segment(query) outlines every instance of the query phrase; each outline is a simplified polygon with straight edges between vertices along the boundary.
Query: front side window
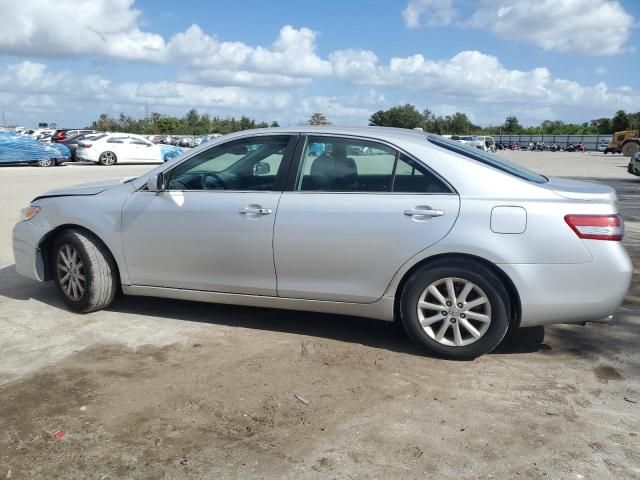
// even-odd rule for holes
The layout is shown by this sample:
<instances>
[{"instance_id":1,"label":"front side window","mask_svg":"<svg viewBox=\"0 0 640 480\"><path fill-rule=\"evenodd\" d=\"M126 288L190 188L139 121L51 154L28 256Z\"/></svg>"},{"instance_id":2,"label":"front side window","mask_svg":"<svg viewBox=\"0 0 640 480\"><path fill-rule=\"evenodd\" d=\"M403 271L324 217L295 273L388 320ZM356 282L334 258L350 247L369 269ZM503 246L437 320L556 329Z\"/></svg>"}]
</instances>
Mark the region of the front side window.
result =
<instances>
[{"instance_id":1,"label":"front side window","mask_svg":"<svg viewBox=\"0 0 640 480\"><path fill-rule=\"evenodd\" d=\"M449 187L426 168L405 155L386 145L367 140L361 139L315 136L308 136L304 150L302 161L296 184L297 191L368 192L435 193L451 193Z\"/></svg>"},{"instance_id":2,"label":"front side window","mask_svg":"<svg viewBox=\"0 0 640 480\"><path fill-rule=\"evenodd\" d=\"M230 190L255 191L274 190L277 177L283 166L283 160L290 138L289 136L259 136L227 142L204 151L193 157L181 163L168 173L167 187L171 190Z\"/></svg>"}]
</instances>

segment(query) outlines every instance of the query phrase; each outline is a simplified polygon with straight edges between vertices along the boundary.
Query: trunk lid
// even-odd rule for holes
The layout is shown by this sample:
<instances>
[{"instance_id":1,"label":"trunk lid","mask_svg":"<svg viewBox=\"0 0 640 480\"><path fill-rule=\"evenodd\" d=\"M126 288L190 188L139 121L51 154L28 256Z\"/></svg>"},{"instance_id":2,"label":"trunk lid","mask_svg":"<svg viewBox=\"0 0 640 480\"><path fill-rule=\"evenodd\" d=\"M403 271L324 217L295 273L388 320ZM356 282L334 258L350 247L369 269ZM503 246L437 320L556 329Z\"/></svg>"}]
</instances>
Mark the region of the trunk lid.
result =
<instances>
[{"instance_id":1,"label":"trunk lid","mask_svg":"<svg viewBox=\"0 0 640 480\"><path fill-rule=\"evenodd\" d=\"M615 203L617 199L616 191L611 187L607 185L599 183L568 179L551 177L548 182L542 186L565 198L573 200L591 201L602 203Z\"/></svg>"}]
</instances>

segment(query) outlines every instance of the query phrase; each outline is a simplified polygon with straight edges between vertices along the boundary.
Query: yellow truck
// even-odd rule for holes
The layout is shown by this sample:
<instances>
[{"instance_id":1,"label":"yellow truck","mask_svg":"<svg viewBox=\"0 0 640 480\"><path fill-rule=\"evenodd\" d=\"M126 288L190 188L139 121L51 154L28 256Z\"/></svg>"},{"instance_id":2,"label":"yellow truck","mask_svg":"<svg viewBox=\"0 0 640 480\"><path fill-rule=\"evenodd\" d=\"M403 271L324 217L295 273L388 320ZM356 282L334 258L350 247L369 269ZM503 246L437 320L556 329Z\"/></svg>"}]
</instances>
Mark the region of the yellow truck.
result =
<instances>
[{"instance_id":1,"label":"yellow truck","mask_svg":"<svg viewBox=\"0 0 640 480\"><path fill-rule=\"evenodd\" d=\"M640 130L629 130L623 131L616 132L604 152L605 154L610 152L613 153L621 153L627 157L631 157L640 150Z\"/></svg>"}]
</instances>

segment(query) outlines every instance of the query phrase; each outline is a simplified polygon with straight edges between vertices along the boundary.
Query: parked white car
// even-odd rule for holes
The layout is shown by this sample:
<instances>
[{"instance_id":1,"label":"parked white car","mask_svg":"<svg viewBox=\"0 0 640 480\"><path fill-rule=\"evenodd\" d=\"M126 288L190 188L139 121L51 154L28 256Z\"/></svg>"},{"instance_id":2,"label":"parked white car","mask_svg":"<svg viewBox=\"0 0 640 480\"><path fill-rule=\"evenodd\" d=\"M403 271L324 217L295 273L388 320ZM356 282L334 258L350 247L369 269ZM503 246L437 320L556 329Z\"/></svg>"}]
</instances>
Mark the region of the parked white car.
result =
<instances>
[{"instance_id":1,"label":"parked white car","mask_svg":"<svg viewBox=\"0 0 640 480\"><path fill-rule=\"evenodd\" d=\"M611 140L611 138L607 139L600 139L597 148L597 150L601 152L607 152L608 146Z\"/></svg>"},{"instance_id":2,"label":"parked white car","mask_svg":"<svg viewBox=\"0 0 640 480\"><path fill-rule=\"evenodd\" d=\"M476 140L482 144L476 144L476 148L479 148L485 151L496 152L496 146L494 138L490 136L475 136Z\"/></svg>"},{"instance_id":3,"label":"parked white car","mask_svg":"<svg viewBox=\"0 0 640 480\"><path fill-rule=\"evenodd\" d=\"M472 147L482 149L480 150L486 151L485 142L477 137L476 136L466 135L467 136L452 135L450 139L460 143L468 145Z\"/></svg>"},{"instance_id":4,"label":"parked white car","mask_svg":"<svg viewBox=\"0 0 640 480\"><path fill-rule=\"evenodd\" d=\"M76 161L89 161L108 166L118 163L130 162L135 163L161 163L179 156L183 150L176 146L155 144L142 136L124 133L108 133L96 138L80 142L76 151Z\"/></svg>"}]
</instances>

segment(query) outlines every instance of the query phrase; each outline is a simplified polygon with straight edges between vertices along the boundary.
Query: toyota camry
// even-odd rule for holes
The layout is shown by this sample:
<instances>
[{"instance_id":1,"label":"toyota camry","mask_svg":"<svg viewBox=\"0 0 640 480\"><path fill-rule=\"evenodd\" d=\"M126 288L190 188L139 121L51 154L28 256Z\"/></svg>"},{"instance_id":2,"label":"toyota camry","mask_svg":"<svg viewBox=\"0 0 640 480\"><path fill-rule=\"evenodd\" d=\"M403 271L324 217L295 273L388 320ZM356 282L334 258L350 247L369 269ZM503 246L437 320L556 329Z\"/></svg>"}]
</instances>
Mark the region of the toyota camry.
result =
<instances>
[{"instance_id":1,"label":"toyota camry","mask_svg":"<svg viewBox=\"0 0 640 480\"><path fill-rule=\"evenodd\" d=\"M433 352L450 358L472 358L493 350L511 329L557 323L607 322L623 300L631 281L632 265L622 243L623 221L617 210L615 190L605 185L543 176L494 155L438 136L416 131L380 128L296 127L247 131L220 137L138 177L83 185L46 192L26 206L12 236L17 272L38 281L54 281L69 309L85 313L109 307L116 293L363 316L386 321L400 321L411 339Z\"/></svg>"}]
</instances>

